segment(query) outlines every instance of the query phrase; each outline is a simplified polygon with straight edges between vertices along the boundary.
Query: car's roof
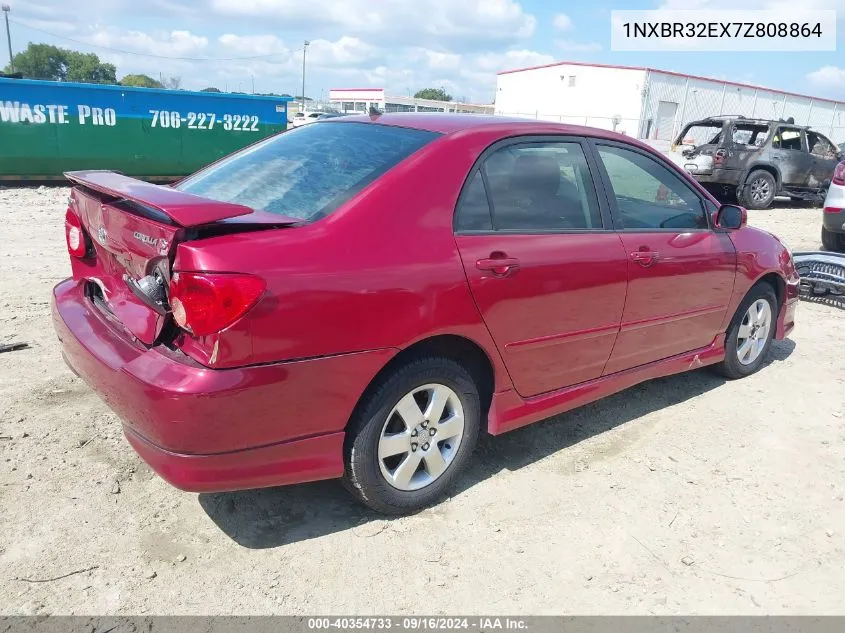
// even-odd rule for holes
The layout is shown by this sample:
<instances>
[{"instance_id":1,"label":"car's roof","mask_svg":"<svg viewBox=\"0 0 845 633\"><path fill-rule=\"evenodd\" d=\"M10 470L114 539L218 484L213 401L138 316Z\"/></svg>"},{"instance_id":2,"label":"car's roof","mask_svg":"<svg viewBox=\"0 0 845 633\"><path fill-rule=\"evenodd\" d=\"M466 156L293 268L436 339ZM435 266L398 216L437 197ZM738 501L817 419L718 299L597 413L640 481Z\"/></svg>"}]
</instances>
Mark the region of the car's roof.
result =
<instances>
[{"instance_id":1,"label":"car's roof","mask_svg":"<svg viewBox=\"0 0 845 633\"><path fill-rule=\"evenodd\" d=\"M757 125L781 124L803 129L810 130L809 126L798 124L780 119L776 120L772 119L746 117L739 115L734 116L720 115L721 116L710 117L696 121L690 122L690 125L705 123L723 123L726 121L732 121L735 123Z\"/></svg>"},{"instance_id":2,"label":"car's roof","mask_svg":"<svg viewBox=\"0 0 845 633\"><path fill-rule=\"evenodd\" d=\"M424 130L447 135L472 130L482 130L490 132L500 132L504 137L514 133L525 134L570 134L576 136L596 136L638 144L632 137L602 129L537 120L487 115L451 113L386 113L378 115L358 115L339 117L330 123L362 122Z\"/></svg>"}]
</instances>

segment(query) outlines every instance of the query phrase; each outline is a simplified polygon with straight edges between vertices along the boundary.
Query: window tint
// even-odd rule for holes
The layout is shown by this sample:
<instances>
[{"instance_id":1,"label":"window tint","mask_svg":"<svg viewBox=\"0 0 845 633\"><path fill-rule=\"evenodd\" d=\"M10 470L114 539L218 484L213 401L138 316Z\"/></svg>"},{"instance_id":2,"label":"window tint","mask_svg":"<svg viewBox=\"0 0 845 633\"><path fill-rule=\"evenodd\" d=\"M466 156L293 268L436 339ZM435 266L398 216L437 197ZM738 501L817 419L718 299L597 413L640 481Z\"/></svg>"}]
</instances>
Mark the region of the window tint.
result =
<instances>
[{"instance_id":1,"label":"window tint","mask_svg":"<svg viewBox=\"0 0 845 633\"><path fill-rule=\"evenodd\" d=\"M326 121L319 124L298 127L249 147L191 176L175 187L180 190L200 196L306 220L315 220L329 214L360 190L439 135L426 131L364 123Z\"/></svg>"},{"instance_id":2,"label":"window tint","mask_svg":"<svg viewBox=\"0 0 845 633\"><path fill-rule=\"evenodd\" d=\"M549 143L530 143L506 146L490 155L484 163L493 210L493 223L496 230L544 230L597 229L602 227L595 192L583 150L578 143Z\"/></svg>"},{"instance_id":3,"label":"window tint","mask_svg":"<svg viewBox=\"0 0 845 633\"><path fill-rule=\"evenodd\" d=\"M800 130L792 128L780 128L775 134L772 144L774 148L802 151L801 135Z\"/></svg>"},{"instance_id":4,"label":"window tint","mask_svg":"<svg viewBox=\"0 0 845 633\"><path fill-rule=\"evenodd\" d=\"M459 231L486 230L492 230L492 221L485 188L480 171L476 170L466 186L461 196L458 208L455 228Z\"/></svg>"},{"instance_id":5,"label":"window tint","mask_svg":"<svg viewBox=\"0 0 845 633\"><path fill-rule=\"evenodd\" d=\"M598 150L609 177L623 229L693 229L708 228L708 223L699 197L681 178L655 160L634 151L611 146L599 146Z\"/></svg>"},{"instance_id":6,"label":"window tint","mask_svg":"<svg viewBox=\"0 0 845 633\"><path fill-rule=\"evenodd\" d=\"M812 154L822 158L836 158L837 152L833 144L824 137L814 132L807 132L808 145Z\"/></svg>"}]
</instances>

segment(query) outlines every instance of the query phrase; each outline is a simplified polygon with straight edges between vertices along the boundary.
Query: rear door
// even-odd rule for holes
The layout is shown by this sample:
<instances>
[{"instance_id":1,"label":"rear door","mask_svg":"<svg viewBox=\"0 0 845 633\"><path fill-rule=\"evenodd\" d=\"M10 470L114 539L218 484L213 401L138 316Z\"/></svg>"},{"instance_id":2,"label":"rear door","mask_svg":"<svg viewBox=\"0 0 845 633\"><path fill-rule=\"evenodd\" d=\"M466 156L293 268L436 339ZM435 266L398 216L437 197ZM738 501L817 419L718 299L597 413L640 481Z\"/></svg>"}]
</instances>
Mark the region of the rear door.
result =
<instances>
[{"instance_id":1,"label":"rear door","mask_svg":"<svg viewBox=\"0 0 845 633\"><path fill-rule=\"evenodd\" d=\"M812 164L812 160L807 148L806 141L803 130L793 126L782 126L777 127L773 137L770 152L773 164L780 170L782 186L787 187L803 187L807 185Z\"/></svg>"},{"instance_id":2,"label":"rear door","mask_svg":"<svg viewBox=\"0 0 845 633\"><path fill-rule=\"evenodd\" d=\"M584 141L570 137L519 138L495 145L483 154L466 181L455 215L456 240L473 296L503 358L518 393L527 397L599 377L615 343L625 299L627 264L620 238L612 229L605 202L600 205L595 188L595 164L586 155Z\"/></svg>"},{"instance_id":3,"label":"rear door","mask_svg":"<svg viewBox=\"0 0 845 633\"><path fill-rule=\"evenodd\" d=\"M733 289L736 266L736 253L727 233L711 230L707 205L714 206L664 162L645 150L609 141L595 141L595 148L614 222L628 258L628 291L618 337L604 374L609 374L710 345L719 332Z\"/></svg>"}]
</instances>

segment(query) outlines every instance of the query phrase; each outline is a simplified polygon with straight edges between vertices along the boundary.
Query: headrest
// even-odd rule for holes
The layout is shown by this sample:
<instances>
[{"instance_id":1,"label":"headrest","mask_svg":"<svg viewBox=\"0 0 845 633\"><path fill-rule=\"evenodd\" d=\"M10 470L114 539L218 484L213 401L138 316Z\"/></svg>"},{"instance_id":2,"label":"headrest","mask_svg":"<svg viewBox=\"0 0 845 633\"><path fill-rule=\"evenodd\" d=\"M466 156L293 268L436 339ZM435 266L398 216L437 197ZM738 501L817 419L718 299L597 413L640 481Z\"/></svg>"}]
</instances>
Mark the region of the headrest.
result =
<instances>
[{"instance_id":1,"label":"headrest","mask_svg":"<svg viewBox=\"0 0 845 633\"><path fill-rule=\"evenodd\" d=\"M532 154L523 154L518 157L514 163L510 179L510 189L512 193L519 191L525 192L531 195L550 195L558 192L561 176L559 163L556 157L548 155Z\"/></svg>"}]
</instances>

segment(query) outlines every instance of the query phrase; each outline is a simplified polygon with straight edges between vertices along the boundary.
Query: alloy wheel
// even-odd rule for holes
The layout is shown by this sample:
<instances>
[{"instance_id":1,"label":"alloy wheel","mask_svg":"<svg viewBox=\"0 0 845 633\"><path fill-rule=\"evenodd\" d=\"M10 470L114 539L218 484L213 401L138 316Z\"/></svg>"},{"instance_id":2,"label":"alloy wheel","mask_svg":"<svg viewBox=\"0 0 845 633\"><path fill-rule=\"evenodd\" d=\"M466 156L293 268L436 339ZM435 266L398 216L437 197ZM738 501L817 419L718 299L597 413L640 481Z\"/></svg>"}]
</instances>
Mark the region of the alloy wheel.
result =
<instances>
[{"instance_id":1,"label":"alloy wheel","mask_svg":"<svg viewBox=\"0 0 845 633\"><path fill-rule=\"evenodd\" d=\"M426 384L411 391L401 398L385 420L378 443L378 460L381 474L392 487L405 491L418 490L434 482L448 469L456 454L464 433L464 410L458 395L450 388L442 384Z\"/></svg>"},{"instance_id":2,"label":"alloy wheel","mask_svg":"<svg viewBox=\"0 0 845 633\"><path fill-rule=\"evenodd\" d=\"M770 194L770 187L769 183L766 179L761 177L754 180L751 184L751 196L754 201L761 202L767 200Z\"/></svg>"},{"instance_id":3,"label":"alloy wheel","mask_svg":"<svg viewBox=\"0 0 845 633\"><path fill-rule=\"evenodd\" d=\"M772 310L768 301L761 298L752 303L746 312L737 334L737 358L742 365L750 365L756 361L762 352L767 342L772 322Z\"/></svg>"}]
</instances>

